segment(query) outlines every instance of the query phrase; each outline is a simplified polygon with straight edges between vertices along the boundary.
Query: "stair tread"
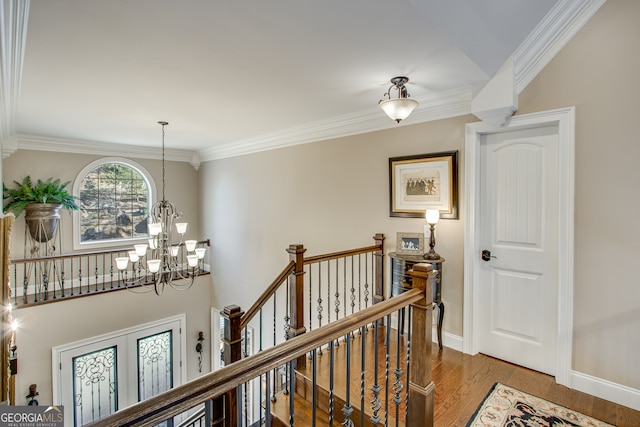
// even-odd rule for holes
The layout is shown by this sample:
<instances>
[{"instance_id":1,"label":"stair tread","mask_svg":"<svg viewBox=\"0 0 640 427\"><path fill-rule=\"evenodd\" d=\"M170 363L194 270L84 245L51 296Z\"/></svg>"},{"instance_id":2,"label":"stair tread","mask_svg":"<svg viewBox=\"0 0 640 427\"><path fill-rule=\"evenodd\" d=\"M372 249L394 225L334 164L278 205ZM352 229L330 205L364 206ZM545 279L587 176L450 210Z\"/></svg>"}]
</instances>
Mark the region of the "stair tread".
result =
<instances>
[{"instance_id":1,"label":"stair tread","mask_svg":"<svg viewBox=\"0 0 640 427\"><path fill-rule=\"evenodd\" d=\"M395 379L397 338L397 331L392 329L389 337L390 347L388 366L388 404L385 406L385 370L387 362L385 342L385 327L379 327L378 338L378 384L381 389L378 395L382 406L377 414L383 423L386 417L389 423L395 425L396 413L400 414L399 426L404 426L404 417L406 413L406 390L407 386L406 369L406 336L400 336L400 362L402 389L399 396L401 401L397 408L393 400L394 395L393 384ZM307 360L305 365L296 367L296 389L294 405L294 417L296 425L310 426L312 415L312 386L313 366L311 360ZM330 352L328 348L322 348L322 355L317 355L316 385L318 390L316 408L316 426L328 426ZM340 424L344 419L342 411L346 396L346 344L341 338L340 345L334 347L334 426ZM351 418L356 426L360 426L361 386L361 352L362 336L357 332L351 339L350 392L351 404L355 411ZM371 406L373 395L372 386L375 382L373 363L374 359L375 339L374 328L369 328L365 334L365 354L364 427L372 426L370 419L373 413ZM289 396L278 392L276 402L272 402L271 414L272 412L275 427L289 426Z\"/></svg>"},{"instance_id":2,"label":"stair tread","mask_svg":"<svg viewBox=\"0 0 640 427\"><path fill-rule=\"evenodd\" d=\"M296 425L307 426L312 426L312 406L311 402L297 395L294 399L294 420ZM281 421L285 425L289 425L289 401L290 395L286 395L283 393L278 393L276 402L271 402L271 412L273 417ZM324 411L319 408L316 408L316 427L328 427L329 425L328 421L329 415ZM333 425L337 425L335 421Z\"/></svg>"},{"instance_id":3,"label":"stair tread","mask_svg":"<svg viewBox=\"0 0 640 427\"><path fill-rule=\"evenodd\" d=\"M351 351L351 370L350 383L351 405L360 410L360 400L361 382L360 372L361 364L361 336L357 333L352 340ZM365 403L364 412L368 419L372 415L371 402L373 398L372 386L374 382L373 373L374 333L372 328L365 333ZM337 400L345 399L346 392L345 376L346 360L346 344L340 339L340 345L335 347L334 356L335 373L334 378L334 392ZM386 352L384 345L385 331L384 327L380 327L378 341L379 345L378 360L378 384L382 389L378 395L383 405L378 414L380 417L384 417L385 413L384 399ZM329 390L329 372L330 358L328 349L323 349L323 354L317 356L317 386L325 390ZM393 387L395 376L393 372L396 367L396 346L397 340L396 331L392 330L390 337L389 374L389 399L393 398L394 394ZM400 365L403 387L401 394L402 403L398 407L401 419L404 419L407 381L406 376L406 361L405 340L402 336ZM307 360L306 366L296 368L297 375L304 377L308 383L310 388L313 369L311 360ZM390 400L388 406L389 418L396 419L396 405Z\"/></svg>"}]
</instances>

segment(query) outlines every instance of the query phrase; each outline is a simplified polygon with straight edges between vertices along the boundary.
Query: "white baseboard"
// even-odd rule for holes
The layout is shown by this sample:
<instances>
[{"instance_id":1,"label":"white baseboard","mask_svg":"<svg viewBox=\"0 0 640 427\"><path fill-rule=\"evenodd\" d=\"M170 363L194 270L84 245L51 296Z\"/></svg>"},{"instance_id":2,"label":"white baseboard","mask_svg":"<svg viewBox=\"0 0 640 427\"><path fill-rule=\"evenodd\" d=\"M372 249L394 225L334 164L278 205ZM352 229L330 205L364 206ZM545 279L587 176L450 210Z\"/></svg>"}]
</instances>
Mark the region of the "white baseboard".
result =
<instances>
[{"instance_id":1,"label":"white baseboard","mask_svg":"<svg viewBox=\"0 0 640 427\"><path fill-rule=\"evenodd\" d=\"M640 390L632 388L586 374L575 371L571 371L570 376L570 388L631 408L635 410L640 410ZM443 346L462 352L463 337L444 332L442 334L443 342ZM437 344L437 329L434 327L432 332L433 342Z\"/></svg>"},{"instance_id":2,"label":"white baseboard","mask_svg":"<svg viewBox=\"0 0 640 427\"><path fill-rule=\"evenodd\" d=\"M640 410L640 390L615 383L586 374L574 371L571 371L570 378L570 387L576 390L637 410Z\"/></svg>"},{"instance_id":3,"label":"white baseboard","mask_svg":"<svg viewBox=\"0 0 640 427\"><path fill-rule=\"evenodd\" d=\"M442 341L443 346L462 352L463 341L462 337L443 331L442 334ZM437 344L437 329L434 325L432 333L432 341Z\"/></svg>"}]
</instances>

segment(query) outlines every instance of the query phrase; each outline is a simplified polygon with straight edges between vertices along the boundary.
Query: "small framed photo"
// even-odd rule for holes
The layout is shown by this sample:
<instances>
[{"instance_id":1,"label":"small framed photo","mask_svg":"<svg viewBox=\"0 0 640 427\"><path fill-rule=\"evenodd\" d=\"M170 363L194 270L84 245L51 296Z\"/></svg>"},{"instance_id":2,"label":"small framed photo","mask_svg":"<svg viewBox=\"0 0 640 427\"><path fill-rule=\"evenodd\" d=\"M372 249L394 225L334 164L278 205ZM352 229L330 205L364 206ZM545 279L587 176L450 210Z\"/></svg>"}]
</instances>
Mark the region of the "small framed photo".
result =
<instances>
[{"instance_id":1,"label":"small framed photo","mask_svg":"<svg viewBox=\"0 0 640 427\"><path fill-rule=\"evenodd\" d=\"M424 255L424 235L421 233L415 233L397 232L397 240L396 253L400 254L411 255Z\"/></svg>"},{"instance_id":2,"label":"small framed photo","mask_svg":"<svg viewBox=\"0 0 640 427\"><path fill-rule=\"evenodd\" d=\"M390 198L390 217L408 217L413 218L424 217L426 209L436 209L440 211L440 219L458 219L458 192L457 165L458 151L453 151L391 158L389 160Z\"/></svg>"}]
</instances>

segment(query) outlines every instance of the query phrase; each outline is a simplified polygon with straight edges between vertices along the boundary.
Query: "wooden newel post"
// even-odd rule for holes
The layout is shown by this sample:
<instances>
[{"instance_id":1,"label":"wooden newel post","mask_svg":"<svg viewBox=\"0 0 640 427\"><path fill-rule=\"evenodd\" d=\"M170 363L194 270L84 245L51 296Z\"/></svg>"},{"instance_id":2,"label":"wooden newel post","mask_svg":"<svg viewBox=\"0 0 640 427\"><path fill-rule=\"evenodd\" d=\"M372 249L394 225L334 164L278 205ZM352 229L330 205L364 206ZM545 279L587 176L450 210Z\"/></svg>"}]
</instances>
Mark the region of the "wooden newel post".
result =
<instances>
[{"instance_id":1,"label":"wooden newel post","mask_svg":"<svg viewBox=\"0 0 640 427\"><path fill-rule=\"evenodd\" d=\"M239 306L235 305L231 305L224 308L222 315L224 321L223 342L224 347L223 358L226 367L227 366L242 359L242 332L240 326L241 316L244 314ZM238 389L228 391L224 396L225 400L225 426L237 426L240 418L238 414L240 407L239 402ZM214 405L214 410L220 406ZM214 414L214 418L219 414Z\"/></svg>"},{"instance_id":2,"label":"wooden newel post","mask_svg":"<svg viewBox=\"0 0 640 427\"><path fill-rule=\"evenodd\" d=\"M378 233L374 235L375 244L381 248L374 252L374 283L373 305L384 300L384 243L385 237L383 233Z\"/></svg>"},{"instance_id":3,"label":"wooden newel post","mask_svg":"<svg viewBox=\"0 0 640 427\"><path fill-rule=\"evenodd\" d=\"M434 395L435 387L431 378L432 319L433 285L434 272L432 264L416 264L409 273L412 278L413 288L422 289L424 298L412 305L411 346L411 365L409 375L409 396L407 416L407 425L432 427L434 420Z\"/></svg>"},{"instance_id":4,"label":"wooden newel post","mask_svg":"<svg viewBox=\"0 0 640 427\"><path fill-rule=\"evenodd\" d=\"M295 262L295 268L293 273L289 278L289 326L287 333L287 339L304 334L306 330L304 323L304 254L306 250L303 245L297 244L291 244L287 250L291 261ZM301 355L297 360L298 365L303 366L306 362L305 355Z\"/></svg>"}]
</instances>

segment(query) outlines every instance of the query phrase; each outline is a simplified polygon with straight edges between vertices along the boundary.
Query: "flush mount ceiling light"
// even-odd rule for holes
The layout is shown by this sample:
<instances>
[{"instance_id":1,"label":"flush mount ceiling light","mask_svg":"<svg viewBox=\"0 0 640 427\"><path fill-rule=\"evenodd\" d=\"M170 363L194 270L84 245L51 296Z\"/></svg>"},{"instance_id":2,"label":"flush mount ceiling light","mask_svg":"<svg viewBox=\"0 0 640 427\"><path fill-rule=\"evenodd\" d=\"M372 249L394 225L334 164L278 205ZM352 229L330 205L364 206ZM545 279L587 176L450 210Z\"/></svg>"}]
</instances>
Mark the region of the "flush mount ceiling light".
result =
<instances>
[{"instance_id":1,"label":"flush mount ceiling light","mask_svg":"<svg viewBox=\"0 0 640 427\"><path fill-rule=\"evenodd\" d=\"M417 100L410 98L405 85L409 80L407 77L402 76L398 77L395 77L390 80L392 84L384 95L388 98L379 101L379 106L390 118L398 123L409 116L411 113L419 104ZM391 98L391 91L395 89L397 92L398 98Z\"/></svg>"}]
</instances>

